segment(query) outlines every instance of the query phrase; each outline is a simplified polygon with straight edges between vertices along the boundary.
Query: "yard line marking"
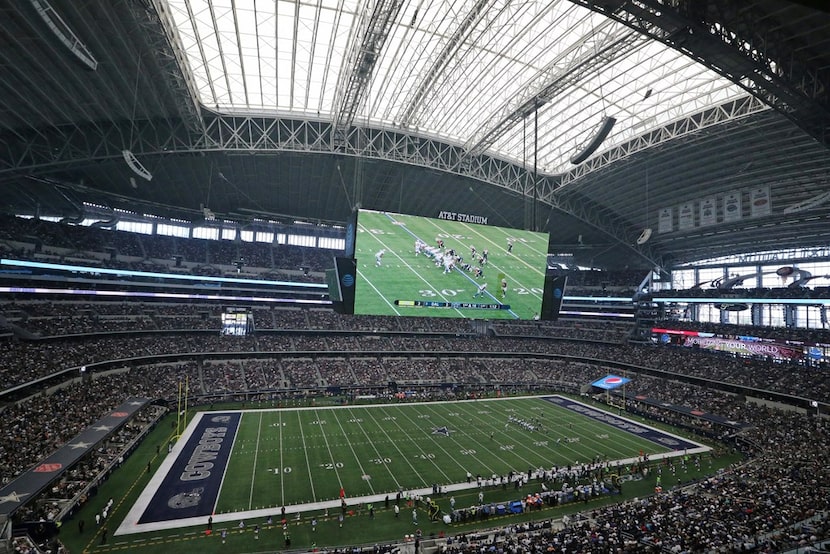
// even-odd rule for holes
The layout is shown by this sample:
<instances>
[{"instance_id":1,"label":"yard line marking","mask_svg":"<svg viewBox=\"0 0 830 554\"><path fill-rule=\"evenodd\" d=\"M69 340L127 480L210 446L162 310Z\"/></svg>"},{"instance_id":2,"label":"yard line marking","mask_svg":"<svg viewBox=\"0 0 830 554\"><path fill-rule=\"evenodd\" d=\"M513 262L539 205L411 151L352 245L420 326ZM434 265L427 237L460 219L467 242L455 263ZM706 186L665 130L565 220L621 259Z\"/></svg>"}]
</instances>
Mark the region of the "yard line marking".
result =
<instances>
[{"instance_id":1,"label":"yard line marking","mask_svg":"<svg viewBox=\"0 0 830 554\"><path fill-rule=\"evenodd\" d=\"M458 427L454 432L459 433L468 438L469 440L478 445L478 447L483 454L485 452L490 453L489 447L476 439L471 434L466 432L462 427ZM431 411L441 416L440 412L436 412L435 407L428 405L424 407L426 407ZM491 474L496 473L492 467L486 467ZM477 457L477 459L480 463L484 463L482 459ZM525 458L525 462L527 461Z\"/></svg>"},{"instance_id":2,"label":"yard line marking","mask_svg":"<svg viewBox=\"0 0 830 554\"><path fill-rule=\"evenodd\" d=\"M358 275L361 279L364 279L383 301L386 302L395 313L396 315L400 316L400 313L395 307L374 285L371 280L366 277L362 271L358 269L357 271Z\"/></svg>"},{"instance_id":3,"label":"yard line marking","mask_svg":"<svg viewBox=\"0 0 830 554\"><path fill-rule=\"evenodd\" d=\"M283 428L282 419L283 411L280 411L279 414L279 452L280 466L279 470L280 474L280 492L281 496L280 500L280 504L284 506L285 505L284 478L285 474L283 470L284 466L283 449Z\"/></svg>"},{"instance_id":4,"label":"yard line marking","mask_svg":"<svg viewBox=\"0 0 830 554\"><path fill-rule=\"evenodd\" d=\"M528 408L515 409L513 403L521 399L540 398L550 402L548 398L556 395L547 395L537 396L530 396L514 397L507 399L500 398L447 401L431 403L430 406L445 406L456 405L456 407L469 405L468 410L477 410L472 406L497 406L496 413L482 414L478 417L489 419L497 419L501 413L506 417L508 413L515 415L522 415L532 413L539 414L542 409L535 406ZM370 413L372 409L380 409L382 412L374 412L377 416L371 416L380 419L383 414L402 414L394 424L390 423L387 428L389 433L395 433L395 427L402 427L398 422L406 423L407 417L414 422L418 414L423 413L424 404L406 404L391 406L382 404L353 407L349 405L321 407L319 411L332 413L339 409L345 409L352 413L362 409ZM425 422L424 419L417 419L417 424L405 426L410 434L404 433L396 433L396 437L400 436L399 440L409 439L417 446L429 440L436 455L436 459L440 458L443 465L457 463L463 470L463 466L453 456L441 457L438 453L443 450L439 444L447 442L443 439L439 439L430 433L424 426L430 424ZM215 514L213 523L237 522L241 519L251 519L264 518L274 513L274 506L255 510L243 511L231 511ZM292 503L292 509L301 512L309 512L314 511L319 514L321 509L327 508L332 509L339 508L340 504L339 499L332 499L312 503L306 502L294 505ZM148 531L155 532L164 529L177 529L185 527L195 528L205 523L199 516L198 518L169 520L170 525L162 525L152 524L153 528L147 527ZM553 416L561 411L558 404L551 403L550 410L544 409L546 417L545 423L553 425L547 429L559 427L567 427L567 423L573 418ZM594 407L601 413L605 413L643 428L659 432L661 436L677 438L688 441L685 437L679 437L671 433L653 427L642 422L615 415L612 411ZM674 458L683 455L683 451L674 450L652 439L645 439L653 443L657 443L662 451L650 458L655 461L666 458ZM606 459L604 463L605 467L612 468L615 462L617 467L636 461L636 456L625 459ZM475 490L475 483L467 487L462 478L450 480L452 486L451 490ZM374 502L383 501L384 493L352 499L357 502ZM287 410L306 411L317 410L317 407L296 407L292 408L266 408L262 410L271 412ZM688 451L689 455L712 450L697 443L689 442L695 446ZM481 440L486 442L481 432L487 425L477 424L468 431L475 436L482 436ZM240 439L238 445L243 452L248 450L254 439ZM130 524L131 530L126 531L120 528L118 534L133 533L139 531ZM298 433L285 433L286 441L292 437L300 438ZM464 417L457 417L458 425L463 425L468 419ZM359 440L351 442L356 447L369 443ZM202 412L202 414L209 414L226 413L222 410ZM429 489L424 488L420 491L412 489L421 494L430 495ZM247 414L249 410L230 410L230 412ZM181 440L186 442L190 434L186 430ZM574 429L584 427L588 429L593 427L589 424L582 426L575 424ZM366 431L370 436L376 436L372 429L369 429L367 424ZM572 464L572 459L567 459L567 461L561 462L557 465ZM608 423L598 423L602 420L591 418L604 428ZM583 456L579 456L580 459L592 454L585 449ZM584 419L582 414L577 413L573 419ZM471 472L478 473L478 467L471 468ZM501 408L499 403L507 403L507 407ZM263 443L268 439L268 435L261 438ZM477 462L468 458L470 465ZM446 412L446 416L456 418ZM623 435L628 435L631 433L626 431ZM333 442L331 447L338 447ZM578 403L583 406L589 406L586 404ZM565 459L560 451L560 457ZM304 497L308 498L307 491ZM164 536L157 539L163 540ZM291 418L287 414L285 418ZM433 424L436 423L433 416ZM505 456L499 456L501 460ZM507 464L499 464L500 467ZM574 399L570 401L577 403ZM250 426L253 426L252 419ZM294 448L299 449L299 445ZM178 449L173 451L178 453ZM435 472L436 477L439 472ZM266 448L263 453L267 452ZM408 416L405 414L413 414Z\"/></svg>"},{"instance_id":5,"label":"yard line marking","mask_svg":"<svg viewBox=\"0 0 830 554\"><path fill-rule=\"evenodd\" d=\"M543 277L545 273L541 268L534 266L528 263L520 256L512 255L511 259L513 259L518 262L524 265L528 268L533 272ZM463 223L462 225L472 232L479 236L484 240L492 244L494 248L497 248L496 244L490 239L489 239L474 229L471 228L469 224ZM547 260L545 253L544 263L546 264ZM527 245L526 243L522 243L523 245ZM489 258L488 260L488 266L489 264Z\"/></svg>"},{"instance_id":6,"label":"yard line marking","mask_svg":"<svg viewBox=\"0 0 830 554\"><path fill-rule=\"evenodd\" d=\"M399 222L389 214L385 212L385 214L392 222L397 224L402 230L408 233L415 238L424 242L419 236L409 229L405 223ZM469 275L457 267L453 267L455 274L460 275L473 284L478 289L478 283ZM490 290L485 290L484 293L491 298L498 304L503 304ZM446 229L439 226L430 220L427 221L434 226L442 233L449 235ZM506 310L517 319L522 319L513 309ZM491 266L497 268L499 266ZM541 296L537 298L541 300Z\"/></svg>"},{"instance_id":7,"label":"yard line marking","mask_svg":"<svg viewBox=\"0 0 830 554\"><path fill-rule=\"evenodd\" d=\"M306 462L308 473L309 482L311 490L312 500L313 502L317 502L312 476L312 472L309 459L307 455L304 457ZM301 412L297 411L298 422L304 450L305 452L306 446L305 435L303 429L302 421L300 417Z\"/></svg>"},{"instance_id":8,"label":"yard line marking","mask_svg":"<svg viewBox=\"0 0 830 554\"><path fill-rule=\"evenodd\" d=\"M511 435L518 437L525 437L520 441L524 446L543 437L550 440L549 432L553 431L558 437L567 438L575 434L581 439L580 444L593 449L604 449L606 454L609 451L617 454L621 457L625 457L625 452L616 448L617 442L604 443L596 440L592 431L597 429L597 422L587 420L583 417L574 418L568 413L556 421L577 422L570 434L561 432L562 424L558 425L556 429L546 426L542 436L530 432L519 426L510 426ZM570 447L567 442L561 442L554 448L548 444L547 449L552 452L561 454L561 450L571 451L574 455L587 455L584 451ZM621 437L618 442L625 442L630 443L630 439ZM531 419L536 416L530 411L526 416ZM498 424L492 427L494 431L500 429ZM496 419L496 415L491 414L488 419ZM480 420L489 426L481 416ZM638 448L631 447L635 452ZM524 409L521 415L525 416Z\"/></svg>"},{"instance_id":9,"label":"yard line marking","mask_svg":"<svg viewBox=\"0 0 830 554\"><path fill-rule=\"evenodd\" d=\"M462 463L457 460L453 454L450 454L447 449L442 446L438 440L432 439L432 443L441 450L447 455L449 459L453 460L463 471L470 471L470 467L465 467ZM461 448L465 448L459 444L456 440L452 438L452 434L450 434L449 439L457 446ZM418 423L412 420L412 418L407 415L406 417L415 425ZM415 440L411 438L407 433L408 440ZM493 471L492 468L486 468L491 472ZM402 416L404 411L405 410L401 410Z\"/></svg>"},{"instance_id":10,"label":"yard line marking","mask_svg":"<svg viewBox=\"0 0 830 554\"><path fill-rule=\"evenodd\" d=\"M366 412L369 417L372 417L373 422L384 434L400 455L402 459L406 461L417 475L417 472L398 447L395 441L391 439L383 426L377 423L377 422L373 415L369 415L370 413ZM382 459L384 456L379 452L375 443L370 438L364 427L359 424L360 428L367 440L369 445L370 443L374 449L378 459ZM395 483L396 487L400 488L401 486L388 464L381 464L386 466L387 471ZM354 415L352 410L349 410L350 415Z\"/></svg>"},{"instance_id":11,"label":"yard line marking","mask_svg":"<svg viewBox=\"0 0 830 554\"><path fill-rule=\"evenodd\" d=\"M434 286L422 276L418 271L413 268L398 254L390 248L381 240L363 226L358 226L371 236L389 252L390 252L397 258L413 273L421 280L428 285L431 290ZM441 297L445 302L452 302L448 298L436 291L437 296ZM462 318L464 315L459 309L455 308L454 309Z\"/></svg>"},{"instance_id":12,"label":"yard line marking","mask_svg":"<svg viewBox=\"0 0 830 554\"><path fill-rule=\"evenodd\" d=\"M252 507L252 502L256 478L256 472L259 448L260 437L261 435L262 420L263 416L261 411L259 415L259 420L257 434L257 438L256 443L254 449L254 455L252 473L251 482L251 486L249 498L249 504L248 509L250 510Z\"/></svg>"},{"instance_id":13,"label":"yard line marking","mask_svg":"<svg viewBox=\"0 0 830 554\"><path fill-rule=\"evenodd\" d=\"M541 438L550 442L551 438L546 434L542 434L541 437L533 434L525 430L521 427L513 426L508 427L512 436L519 437L524 437L521 441L517 441L524 445L528 445L528 441L532 442ZM587 455L586 453L574 448L570 447L567 442L562 443L558 443L555 448L549 444L546 449L558 456L562 456L562 450L569 451L574 457ZM547 433L553 431L562 438L567 438L569 435L547 427L543 433ZM586 435L579 433L580 438ZM495 419L494 415L489 418Z\"/></svg>"},{"instance_id":14,"label":"yard line marking","mask_svg":"<svg viewBox=\"0 0 830 554\"><path fill-rule=\"evenodd\" d=\"M225 479L228 473L228 469L230 465L230 462L233 457L237 439L239 437L242 426L242 422L245 414L243 412L240 416L234 436L227 462L225 466L219 488L219 492L216 497L212 511L212 513L216 513L216 508L221 497L221 492L223 489Z\"/></svg>"},{"instance_id":15,"label":"yard line marking","mask_svg":"<svg viewBox=\"0 0 830 554\"><path fill-rule=\"evenodd\" d=\"M512 451L514 455L521 458L529 466L533 467L534 471L540 464L533 464L523 455L519 455L519 450L523 452L529 451L536 455L540 448L533 445L533 441L549 438L544 435L534 435L526 431L521 427L513 425L509 427L509 434L517 444L521 445L521 449L516 449ZM498 425L487 423L486 419L496 420L497 414L475 414L478 420L484 424L485 429L489 429L494 433L497 431L504 432L503 421L500 421ZM546 449L560 456L562 451L559 451L549 446ZM463 411L469 411L467 406L458 408ZM566 446L564 447L570 450L574 450ZM472 413L469 417L474 417ZM578 452L573 451L575 455Z\"/></svg>"},{"instance_id":16,"label":"yard line marking","mask_svg":"<svg viewBox=\"0 0 830 554\"><path fill-rule=\"evenodd\" d=\"M633 444L629 448L635 451L640 450L630 440L632 436L630 433L626 433L614 441L602 442L595 438L596 431L605 424L584 417L574 418L568 414L563 419L569 423L569 430L572 430L571 435L576 434L580 439L580 444L599 450L603 450L606 455L609 451L619 455L620 458L627 457L626 452L617 448L617 445ZM568 438L569 434L558 432L563 438ZM558 445L570 449L565 443Z\"/></svg>"},{"instance_id":17,"label":"yard line marking","mask_svg":"<svg viewBox=\"0 0 830 554\"><path fill-rule=\"evenodd\" d=\"M405 459L407 463L424 484L428 483L415 468L409 460L397 446L397 441L392 440L386 431L386 429L382 424L376 423L378 426L390 440L403 459ZM448 482L453 481L444 471L444 470L433 461L433 465L437 468ZM365 412L377 422L376 416L369 411ZM422 455L426 454L423 448L419 447ZM417 443L411 439L410 440L413 445L417 445ZM400 425L396 422L395 424L400 428Z\"/></svg>"},{"instance_id":18,"label":"yard line marking","mask_svg":"<svg viewBox=\"0 0 830 554\"><path fill-rule=\"evenodd\" d=\"M348 436L339 418L336 414L336 412L333 412L335 418L353 455L358 465L361 475L367 475L367 472L365 471L361 462L357 455L356 451L354 450L354 446L351 440L349 440ZM376 492L375 491L370 479L365 481L369 487L372 494ZM352 410L349 410L350 415Z\"/></svg>"},{"instance_id":19,"label":"yard line marking","mask_svg":"<svg viewBox=\"0 0 830 554\"><path fill-rule=\"evenodd\" d=\"M488 261L485 267L489 267L502 272L512 281L513 281L518 285L522 285L522 283L511 275L506 268L501 267L495 263L491 263L491 261L488 257ZM543 276L543 272L539 269L529 264L517 256L514 256L515 259L536 273ZM480 236L486 242L492 243L494 248L496 247L495 243L482 235L473 229L470 228L470 224L461 224L471 232ZM542 296L531 291L533 287L523 286L526 290L530 291L532 296L536 297L537 299L542 300ZM430 219L429 222L431 224L442 232L446 233L446 230L442 228ZM466 244L458 239L452 239L457 241L466 248L469 248L470 244Z\"/></svg>"},{"instance_id":20,"label":"yard line marking","mask_svg":"<svg viewBox=\"0 0 830 554\"><path fill-rule=\"evenodd\" d=\"M494 227L494 229L502 231L505 238L511 237L518 238L516 235L530 232L517 229L511 229L500 227ZM546 260L547 250L547 243L545 246L545 252L542 252L538 249L533 247L530 242L518 241L516 244L520 245L524 249L530 250L541 256L545 256ZM500 247L494 243L494 247L498 248L506 252L506 247ZM462 223L462 225L469 225L468 223ZM541 233L539 234L547 235L547 233Z\"/></svg>"},{"instance_id":21,"label":"yard line marking","mask_svg":"<svg viewBox=\"0 0 830 554\"><path fill-rule=\"evenodd\" d=\"M331 460L333 469L338 481L338 487L342 489L344 487L337 465L337 461L334 457L328 441L327 436L321 424L319 424L320 430ZM318 412L315 408L314 412L318 422L321 420ZM358 460L353 448L352 449L359 466L360 466L360 461ZM360 467L362 473L365 473L362 467ZM337 418L336 413L333 417ZM370 492L374 493L374 489Z\"/></svg>"}]
</instances>

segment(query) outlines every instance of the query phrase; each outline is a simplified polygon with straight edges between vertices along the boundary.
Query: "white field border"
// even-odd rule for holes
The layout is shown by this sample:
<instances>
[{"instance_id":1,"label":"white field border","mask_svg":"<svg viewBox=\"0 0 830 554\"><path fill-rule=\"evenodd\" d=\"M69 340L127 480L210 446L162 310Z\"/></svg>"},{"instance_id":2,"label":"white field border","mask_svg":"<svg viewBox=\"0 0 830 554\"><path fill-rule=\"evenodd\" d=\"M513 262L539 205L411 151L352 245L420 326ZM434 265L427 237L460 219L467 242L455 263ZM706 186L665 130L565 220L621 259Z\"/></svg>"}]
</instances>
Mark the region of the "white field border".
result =
<instances>
[{"instance_id":1,"label":"white field border","mask_svg":"<svg viewBox=\"0 0 830 554\"><path fill-rule=\"evenodd\" d=\"M413 406L416 404L359 404L352 405L317 407L319 406L203 411L196 414L170 452L161 463L148 484L114 534L116 536L176 529L206 525L207 521L205 517L184 518L144 524L137 523L146 509L201 419L212 414L266 412L311 411L343 410L356 408L379 409L395 406ZM478 403L530 399L542 399L559 395L571 402L606 413L627 422L697 446L688 450L672 451L650 455L650 461L708 452L712 449L696 441L614 413L563 395L549 394L495 398L431 402L422 404ZM260 509L218 514L213 515L213 524L263 519L269 516L279 518L279 508ZM291 505L292 514L308 511L335 510L340 508L340 499ZM383 493L349 498L350 504L381 502L388 493ZM477 482L470 483L462 482L445 485L444 490L448 492L477 488ZM430 487L408 491L414 495L426 496L433 494ZM608 461L625 465L636 462L637 457ZM595 421L590 415L578 414ZM552 403L552 405L564 409L565 407ZM665 449L665 444L656 443Z\"/></svg>"}]
</instances>

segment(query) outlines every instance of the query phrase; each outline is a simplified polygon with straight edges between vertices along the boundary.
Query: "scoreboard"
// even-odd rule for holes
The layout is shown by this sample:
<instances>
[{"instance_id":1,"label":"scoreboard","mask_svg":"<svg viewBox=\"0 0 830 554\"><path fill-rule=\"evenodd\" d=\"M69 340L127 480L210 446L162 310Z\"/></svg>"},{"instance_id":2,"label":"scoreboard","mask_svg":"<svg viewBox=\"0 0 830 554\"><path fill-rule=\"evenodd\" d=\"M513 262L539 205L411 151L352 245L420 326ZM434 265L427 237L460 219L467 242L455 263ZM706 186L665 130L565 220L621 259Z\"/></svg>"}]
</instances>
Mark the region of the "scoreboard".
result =
<instances>
[{"instance_id":1,"label":"scoreboard","mask_svg":"<svg viewBox=\"0 0 830 554\"><path fill-rule=\"evenodd\" d=\"M412 307L438 308L465 309L500 310L509 310L511 305L505 304L484 303L466 302L453 302L431 301L409 300L395 300L394 304L399 306Z\"/></svg>"},{"instance_id":2,"label":"scoreboard","mask_svg":"<svg viewBox=\"0 0 830 554\"><path fill-rule=\"evenodd\" d=\"M250 308L244 307L226 307L221 315L221 334L229 336L245 336L253 332L254 328L253 314L251 312Z\"/></svg>"}]
</instances>

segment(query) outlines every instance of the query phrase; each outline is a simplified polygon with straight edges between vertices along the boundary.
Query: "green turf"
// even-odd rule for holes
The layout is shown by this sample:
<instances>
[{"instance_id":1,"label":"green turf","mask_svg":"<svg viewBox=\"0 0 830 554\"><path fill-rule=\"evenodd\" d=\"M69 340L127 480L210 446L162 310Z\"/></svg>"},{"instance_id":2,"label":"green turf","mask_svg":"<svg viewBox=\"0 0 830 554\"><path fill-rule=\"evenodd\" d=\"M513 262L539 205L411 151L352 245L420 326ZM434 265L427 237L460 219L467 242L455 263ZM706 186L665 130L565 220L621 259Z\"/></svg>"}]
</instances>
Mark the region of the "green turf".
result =
<instances>
[{"instance_id":1,"label":"green turf","mask_svg":"<svg viewBox=\"0 0 830 554\"><path fill-rule=\"evenodd\" d=\"M598 457L611 460L636 457L641 450L653 454L668 450L658 445L537 398L464 402L433 403L247 412L243 415L217 506L217 513L223 513L324 501L337 500L341 486L349 497L386 494L465 481L466 472L486 477L557 465L586 462ZM543 431L529 431L507 421L510 416L542 421ZM449 436L433 433L433 429L445 426L450 430Z\"/></svg>"},{"instance_id":2,"label":"green turf","mask_svg":"<svg viewBox=\"0 0 830 554\"><path fill-rule=\"evenodd\" d=\"M397 484L410 488L463 480L466 471L484 474L583 461L599 454L613 459L638 455L640 449L654 453L662 448L539 399L510 399L496 401L360 406L337 409L245 411L221 494L219 511L233 511L287 503L291 516L287 525L293 548L358 544L395 540L413 531L410 508L404 508L399 518L380 501L374 521L354 506L340 529L335 511L304 513L296 520L290 503L337 497L341 482L350 497L396 489ZM249 521L243 531L231 523L215 525L215 530L228 529L226 545L215 535L207 537L201 527L113 537L113 533L149 479L145 466L149 460L155 469L167 451L163 446L172 433L172 421L163 423L107 482L74 519L65 524L60 536L72 551L166 553L172 549L202 552L269 552L284 547L282 526ZM623 495L592 500L589 505L575 504L503 519L449 526L428 523L425 510L419 510L423 533L456 533L535 518L549 518L651 492L653 481L627 483ZM100 529L92 525L93 517L110 496L116 500L108 525L111 534L107 545L100 545ZM547 429L538 436L504 424L509 415L525 418L540 418ZM726 456L697 472L662 477L664 487L698 477L736 460ZM484 500L497 502L517 498L514 489L486 488ZM477 503L477 489L454 492L458 507ZM452 430L449 437L431 434L432 427L446 425ZM82 535L77 532L76 519L85 518L88 527ZM437 499L443 510L449 510L449 494ZM316 533L310 529L311 516L319 519ZM253 523L261 524L260 539L255 539ZM526 490L539 490L534 482ZM568 437L580 440L563 444ZM551 443L562 436L560 446ZM155 455L157 445L161 446L161 455Z\"/></svg>"},{"instance_id":3,"label":"green turf","mask_svg":"<svg viewBox=\"0 0 830 554\"><path fill-rule=\"evenodd\" d=\"M395 214L361 211L359 219L355 254L358 272L354 313L362 314L461 317L484 319L532 319L541 309L547 249L547 235L520 230ZM483 266L484 278L477 278L459 268L447 275L426 255L415 255L414 244L416 236L432 247L438 237L443 238L445 247L452 248L470 262L470 248L474 245L479 254L485 249L489 250L488 263ZM395 301L468 302L510 305L510 310L486 309L408 307L395 304ZM489 294L483 298L473 299L480 283L486 283ZM376 266L375 254L382 249L386 250L381 267ZM506 296L502 297L500 287L501 274L508 283ZM512 252L507 253L508 237L515 240Z\"/></svg>"}]
</instances>

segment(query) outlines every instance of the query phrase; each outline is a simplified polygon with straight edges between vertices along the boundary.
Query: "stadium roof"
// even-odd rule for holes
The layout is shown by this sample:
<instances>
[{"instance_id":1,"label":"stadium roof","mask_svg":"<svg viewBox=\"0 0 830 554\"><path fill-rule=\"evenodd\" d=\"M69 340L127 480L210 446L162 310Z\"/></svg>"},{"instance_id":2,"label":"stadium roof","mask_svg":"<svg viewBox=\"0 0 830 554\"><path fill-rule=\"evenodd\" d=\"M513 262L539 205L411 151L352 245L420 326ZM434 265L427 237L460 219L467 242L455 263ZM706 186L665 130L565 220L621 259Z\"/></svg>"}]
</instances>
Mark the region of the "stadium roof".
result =
<instances>
[{"instance_id":1,"label":"stadium roof","mask_svg":"<svg viewBox=\"0 0 830 554\"><path fill-rule=\"evenodd\" d=\"M617 118L617 125L603 146L620 145L643 131L745 95L746 91L676 50L618 22L569 1L535 2L484 1L420 2L379 1L374 12L387 8L388 13L368 13L373 5L357 1L296 2L292 0L254 2L171 0L169 6L196 82L201 103L224 113L285 112L361 125L398 127L463 145L468 150L490 152L522 164L528 161L534 145L526 135L532 120L534 99L539 98L538 169L545 173L560 173L570 168L570 157L606 114ZM350 110L347 83L365 64L365 87ZM392 19L366 41L362 30L373 23L372 17Z\"/></svg>"},{"instance_id":2,"label":"stadium roof","mask_svg":"<svg viewBox=\"0 0 830 554\"><path fill-rule=\"evenodd\" d=\"M776 0L746 2L585 0L424 2L418 1L158 0L81 4L67 0L0 0L0 59L6 69L0 76L0 187L10 200L7 210L76 213L83 201L165 215L198 215L201 205L232 219L260 216L342 221L354 205L436 216L441 209L486 215L491 223L551 231L556 249L574 251L583 263L613 266L663 263L772 247L825 245L830 234L828 185L830 132L830 18L827 13ZM573 165L571 158L586 148L605 122L611 132L584 164ZM637 245L646 228L652 235Z\"/></svg>"}]
</instances>

